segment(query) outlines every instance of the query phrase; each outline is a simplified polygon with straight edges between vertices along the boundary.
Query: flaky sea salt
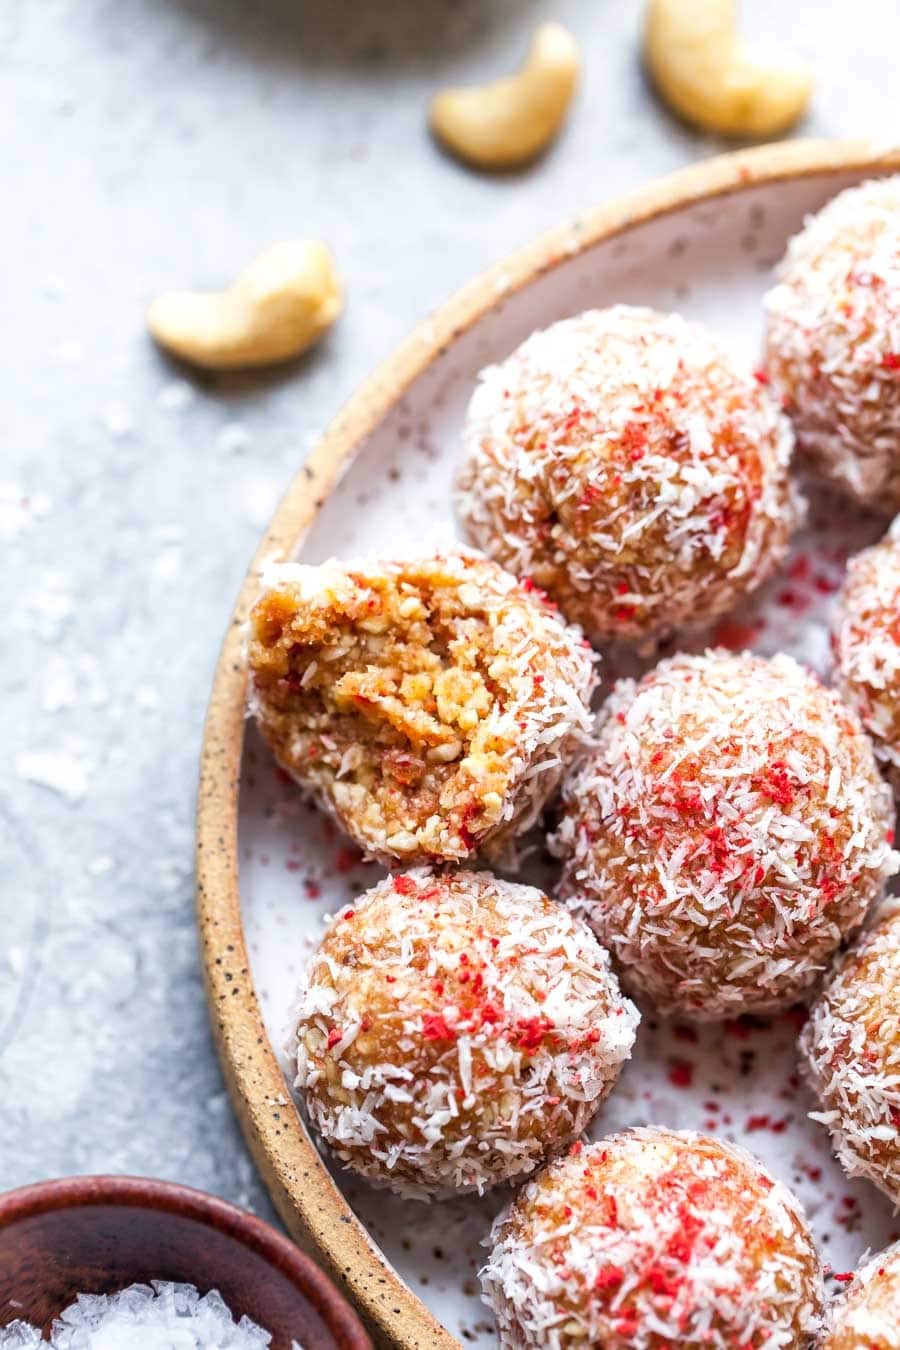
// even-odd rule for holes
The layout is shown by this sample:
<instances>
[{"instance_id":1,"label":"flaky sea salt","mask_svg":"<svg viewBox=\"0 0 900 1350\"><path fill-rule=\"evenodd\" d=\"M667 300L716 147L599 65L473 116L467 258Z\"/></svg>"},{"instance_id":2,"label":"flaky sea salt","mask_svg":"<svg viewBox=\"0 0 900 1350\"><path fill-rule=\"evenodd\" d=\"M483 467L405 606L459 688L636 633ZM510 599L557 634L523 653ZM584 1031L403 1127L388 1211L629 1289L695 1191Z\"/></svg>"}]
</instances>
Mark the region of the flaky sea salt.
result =
<instances>
[{"instance_id":1,"label":"flaky sea salt","mask_svg":"<svg viewBox=\"0 0 900 1350\"><path fill-rule=\"evenodd\" d=\"M217 1290L202 1295L191 1285L154 1281L152 1286L135 1284L112 1296L81 1294L55 1321L48 1341L43 1339L38 1329L20 1320L0 1330L0 1350L29 1350L33 1347L51 1346L56 1350L267 1350L272 1336L244 1315L237 1323ZM291 1350L303 1350L295 1340Z\"/></svg>"}]
</instances>

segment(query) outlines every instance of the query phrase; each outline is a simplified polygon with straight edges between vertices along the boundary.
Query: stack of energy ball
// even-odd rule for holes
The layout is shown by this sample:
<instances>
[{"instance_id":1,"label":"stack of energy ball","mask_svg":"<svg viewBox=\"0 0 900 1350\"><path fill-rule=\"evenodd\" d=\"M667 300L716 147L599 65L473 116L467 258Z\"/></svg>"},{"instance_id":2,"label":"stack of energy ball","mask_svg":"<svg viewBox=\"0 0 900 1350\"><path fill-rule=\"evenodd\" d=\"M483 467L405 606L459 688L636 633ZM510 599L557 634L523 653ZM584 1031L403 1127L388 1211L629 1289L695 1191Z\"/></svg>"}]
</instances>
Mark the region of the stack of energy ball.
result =
<instances>
[{"instance_id":1,"label":"stack of energy ball","mask_svg":"<svg viewBox=\"0 0 900 1350\"><path fill-rule=\"evenodd\" d=\"M641 1004L698 1021L773 1011L813 998L801 1051L841 1162L900 1200L900 912L881 897L897 867L891 782L900 783L900 534L852 560L834 631L835 690L790 659L716 650L662 659L641 681L619 680L592 717L598 662L591 645L625 641L645 650L732 611L782 563L804 506L789 475L794 442L807 465L870 508L900 508L900 179L867 184L839 196L793 240L769 298L765 377L739 371L703 329L676 316L625 307L579 315L533 335L502 364L484 372L472 400L459 479L459 515L478 548L408 561L277 567L253 611L249 647L253 711L279 763L331 813L366 852L397 870L333 919L301 987L294 1037L298 1087L312 1125L344 1165L405 1195L433 1198L526 1181L495 1223L482 1279L504 1346L776 1349L809 1345L898 1347L899 1251L876 1257L825 1317L820 1264L798 1202L747 1153L700 1134L640 1128L588 1144L580 1139L632 1051ZM475 868L515 861L515 845L552 803L561 879L557 898Z\"/></svg>"}]
</instances>

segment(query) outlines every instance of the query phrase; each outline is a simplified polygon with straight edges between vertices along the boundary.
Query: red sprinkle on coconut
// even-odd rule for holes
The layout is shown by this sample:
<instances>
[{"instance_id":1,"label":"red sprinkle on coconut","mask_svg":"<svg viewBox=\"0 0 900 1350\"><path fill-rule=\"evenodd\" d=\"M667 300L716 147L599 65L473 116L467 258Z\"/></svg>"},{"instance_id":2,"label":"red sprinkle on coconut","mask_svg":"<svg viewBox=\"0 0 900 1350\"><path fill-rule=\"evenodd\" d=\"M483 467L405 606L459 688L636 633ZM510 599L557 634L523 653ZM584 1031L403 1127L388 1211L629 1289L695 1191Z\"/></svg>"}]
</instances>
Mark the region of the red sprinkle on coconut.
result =
<instances>
[{"instance_id":1,"label":"red sprinkle on coconut","mask_svg":"<svg viewBox=\"0 0 900 1350\"><path fill-rule=\"evenodd\" d=\"M613 1266L608 1266L601 1269L596 1276L594 1287L598 1292L603 1292L616 1289L624 1282L625 1272L621 1267Z\"/></svg>"},{"instance_id":2,"label":"red sprinkle on coconut","mask_svg":"<svg viewBox=\"0 0 900 1350\"><path fill-rule=\"evenodd\" d=\"M452 1033L444 1017L438 1014L426 1013L423 1017L422 1037L425 1041L446 1040L454 1039Z\"/></svg>"}]
</instances>

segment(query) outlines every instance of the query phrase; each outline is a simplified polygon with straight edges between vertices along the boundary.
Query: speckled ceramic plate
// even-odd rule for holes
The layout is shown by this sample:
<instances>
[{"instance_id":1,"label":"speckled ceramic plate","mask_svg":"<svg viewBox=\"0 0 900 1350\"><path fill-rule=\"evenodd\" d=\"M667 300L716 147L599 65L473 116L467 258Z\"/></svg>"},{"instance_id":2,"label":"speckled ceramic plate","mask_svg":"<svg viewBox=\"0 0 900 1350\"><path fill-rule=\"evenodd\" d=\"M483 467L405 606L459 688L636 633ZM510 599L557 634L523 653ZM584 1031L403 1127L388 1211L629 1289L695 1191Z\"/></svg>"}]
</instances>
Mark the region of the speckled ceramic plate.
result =
<instances>
[{"instance_id":1,"label":"speckled ceramic plate","mask_svg":"<svg viewBox=\"0 0 900 1350\"><path fill-rule=\"evenodd\" d=\"M738 356L754 362L762 330L760 303L773 264L805 215L841 189L868 175L900 170L900 150L859 143L791 143L733 155L692 168L546 236L474 282L421 327L354 397L290 487L248 573L220 659L211 703L203 758L198 839L199 919L212 1018L230 1090L251 1147L287 1227L341 1281L383 1343L404 1348L494 1344L492 1324L476 1293L479 1244L500 1201L495 1198L431 1205L402 1202L329 1170L310 1141L291 1095L280 1048L296 979L325 916L380 876L279 775L244 718L245 676L240 634L262 560L299 554L305 561L436 545L455 536L448 502L465 406L479 367L504 356L534 328L590 306L622 301L680 310L711 325ZM594 1125L597 1135L636 1122L705 1129L745 1144L801 1195L826 1256L838 1271L854 1264L866 1246L883 1246L896 1226L887 1201L864 1183L848 1183L832 1158L824 1132L805 1118L811 1106L795 1078L796 1025L786 1018L765 1026L693 1030L646 1019L636 1054ZM821 667L825 660L827 611L847 553L878 535L880 525L842 513L839 524L816 502L811 521L783 575L724 638L768 652L784 648Z\"/></svg>"}]
</instances>

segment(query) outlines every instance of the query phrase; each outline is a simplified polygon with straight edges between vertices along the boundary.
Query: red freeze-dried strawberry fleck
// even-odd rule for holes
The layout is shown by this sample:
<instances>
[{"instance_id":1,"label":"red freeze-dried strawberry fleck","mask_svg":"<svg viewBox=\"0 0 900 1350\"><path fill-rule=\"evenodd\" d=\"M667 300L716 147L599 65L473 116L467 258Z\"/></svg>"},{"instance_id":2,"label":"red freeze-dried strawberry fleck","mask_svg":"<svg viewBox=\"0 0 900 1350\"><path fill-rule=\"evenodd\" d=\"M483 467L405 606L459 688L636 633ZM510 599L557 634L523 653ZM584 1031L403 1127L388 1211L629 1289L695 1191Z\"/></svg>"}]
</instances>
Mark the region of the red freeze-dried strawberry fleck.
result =
<instances>
[{"instance_id":1,"label":"red freeze-dried strawberry fleck","mask_svg":"<svg viewBox=\"0 0 900 1350\"><path fill-rule=\"evenodd\" d=\"M477 843L477 836L470 827L470 823L481 813L481 808L477 802L471 801L465 807L462 812L462 819L458 827L460 837L466 847L471 848Z\"/></svg>"},{"instance_id":2,"label":"red freeze-dried strawberry fleck","mask_svg":"<svg viewBox=\"0 0 900 1350\"><path fill-rule=\"evenodd\" d=\"M693 1065L686 1061L682 1060L677 1060L672 1065L669 1071L668 1078L669 1082L674 1086L681 1088L686 1088L692 1085L694 1070Z\"/></svg>"},{"instance_id":3,"label":"red freeze-dried strawberry fleck","mask_svg":"<svg viewBox=\"0 0 900 1350\"><path fill-rule=\"evenodd\" d=\"M785 807L792 805L797 795L797 784L783 760L776 760L771 763L760 779L760 790L778 804Z\"/></svg>"},{"instance_id":4,"label":"red freeze-dried strawberry fleck","mask_svg":"<svg viewBox=\"0 0 900 1350\"><path fill-rule=\"evenodd\" d=\"M673 1027L673 1034L676 1039L690 1043L697 1043L699 1040L699 1035L695 1027L680 1024Z\"/></svg>"},{"instance_id":5,"label":"red freeze-dried strawberry fleck","mask_svg":"<svg viewBox=\"0 0 900 1350\"><path fill-rule=\"evenodd\" d=\"M736 652L744 650L752 646L762 631L762 624L743 625L726 620L718 625L714 634L714 640L715 644Z\"/></svg>"},{"instance_id":6,"label":"red freeze-dried strawberry fleck","mask_svg":"<svg viewBox=\"0 0 900 1350\"><path fill-rule=\"evenodd\" d=\"M723 1024L723 1029L727 1035L731 1036L737 1039L749 1039L752 1033L752 1026L747 1022L741 1019L727 1019Z\"/></svg>"},{"instance_id":7,"label":"red freeze-dried strawberry fleck","mask_svg":"<svg viewBox=\"0 0 900 1350\"><path fill-rule=\"evenodd\" d=\"M338 1027L333 1027L329 1029L327 1040L327 1049L331 1050L343 1038L343 1033Z\"/></svg>"},{"instance_id":8,"label":"red freeze-dried strawberry fleck","mask_svg":"<svg viewBox=\"0 0 900 1350\"><path fill-rule=\"evenodd\" d=\"M536 1016L531 1018L521 1019L517 1022L512 1030L510 1038L522 1049L526 1051L536 1050L540 1046L548 1032L553 1029L553 1024L545 1017Z\"/></svg>"},{"instance_id":9,"label":"red freeze-dried strawberry fleck","mask_svg":"<svg viewBox=\"0 0 900 1350\"><path fill-rule=\"evenodd\" d=\"M616 1266L608 1266L601 1269L596 1276L594 1287L599 1292L617 1289L625 1279L625 1272L623 1268Z\"/></svg>"},{"instance_id":10,"label":"red freeze-dried strawberry fleck","mask_svg":"<svg viewBox=\"0 0 900 1350\"><path fill-rule=\"evenodd\" d=\"M348 847L340 849L335 859L335 867L338 872L343 874L351 871L362 862L362 855L360 851L356 849Z\"/></svg>"},{"instance_id":11,"label":"red freeze-dried strawberry fleck","mask_svg":"<svg viewBox=\"0 0 900 1350\"><path fill-rule=\"evenodd\" d=\"M424 1041L447 1040L453 1039L453 1035L444 1017L438 1014L426 1013L423 1017L422 1037Z\"/></svg>"},{"instance_id":12,"label":"red freeze-dried strawberry fleck","mask_svg":"<svg viewBox=\"0 0 900 1350\"><path fill-rule=\"evenodd\" d=\"M758 1114L756 1115L750 1115L745 1122L745 1128L748 1133L771 1128L770 1117L766 1114Z\"/></svg>"},{"instance_id":13,"label":"red freeze-dried strawberry fleck","mask_svg":"<svg viewBox=\"0 0 900 1350\"><path fill-rule=\"evenodd\" d=\"M777 597L778 604L798 614L803 612L808 608L809 602L807 597L790 588L785 588Z\"/></svg>"},{"instance_id":14,"label":"red freeze-dried strawberry fleck","mask_svg":"<svg viewBox=\"0 0 900 1350\"><path fill-rule=\"evenodd\" d=\"M398 894L407 895L413 894L417 890L415 881L410 877L406 875L401 875L393 877L393 885L394 889Z\"/></svg>"}]
</instances>

